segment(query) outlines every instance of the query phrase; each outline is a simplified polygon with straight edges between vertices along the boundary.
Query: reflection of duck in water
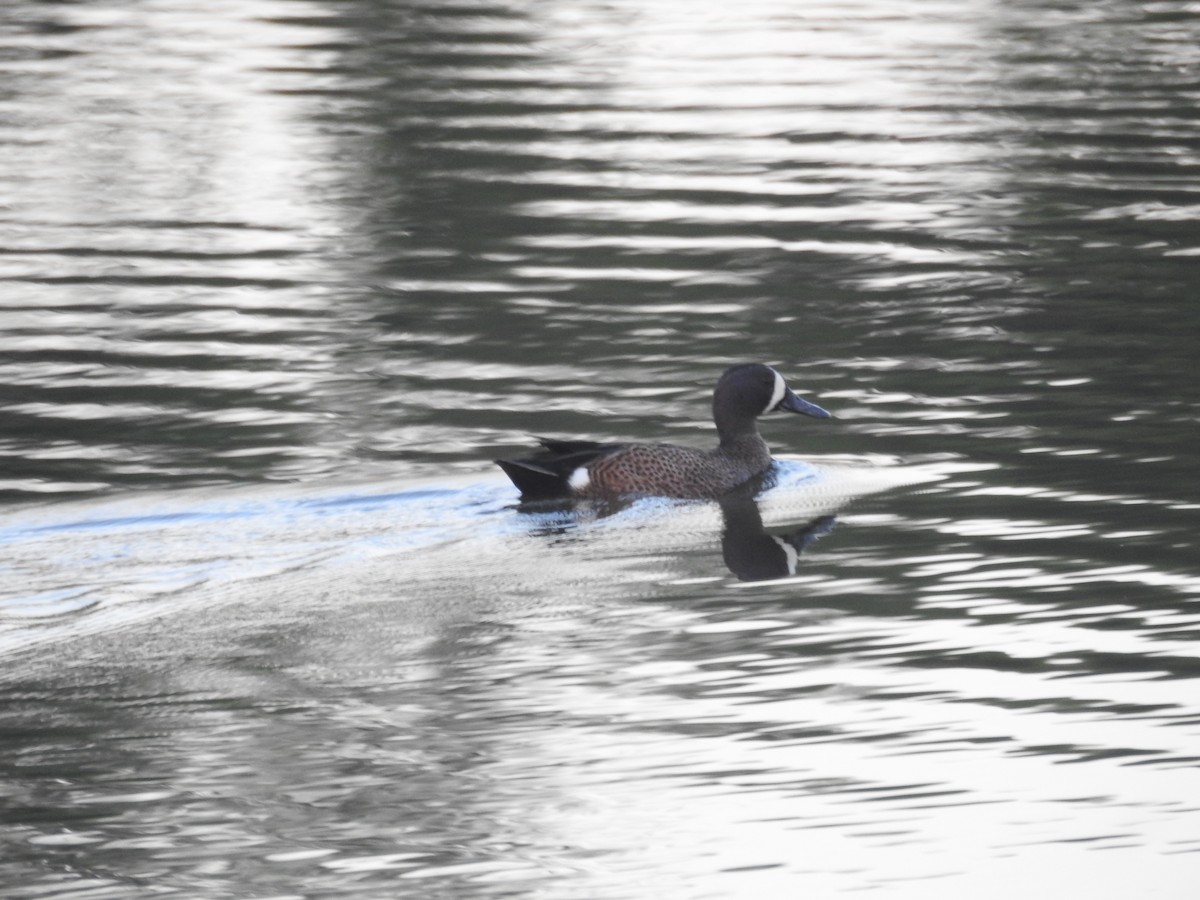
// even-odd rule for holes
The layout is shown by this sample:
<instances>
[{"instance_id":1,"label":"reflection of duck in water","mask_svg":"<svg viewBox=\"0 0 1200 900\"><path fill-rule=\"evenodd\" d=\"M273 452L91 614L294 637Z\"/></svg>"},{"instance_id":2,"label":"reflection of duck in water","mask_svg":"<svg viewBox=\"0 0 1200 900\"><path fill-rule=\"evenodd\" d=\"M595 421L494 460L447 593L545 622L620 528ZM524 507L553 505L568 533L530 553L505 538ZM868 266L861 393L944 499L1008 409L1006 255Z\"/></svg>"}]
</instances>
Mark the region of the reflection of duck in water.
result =
<instances>
[{"instance_id":1,"label":"reflection of duck in water","mask_svg":"<svg viewBox=\"0 0 1200 900\"><path fill-rule=\"evenodd\" d=\"M819 538L833 529L836 521L832 505L822 501L817 508L810 507L809 516L820 509L827 510L805 522L795 520L788 524L776 526L774 534L766 531L758 499L759 493L774 486L778 468L774 466L765 473L717 499L715 504L720 512L720 541L723 560L728 568L739 580L749 582L784 578L795 574L800 554ZM516 508L531 517L531 533L543 537L556 537L570 533L581 524L580 512L571 500L524 502ZM642 509L661 516L663 506L628 496L588 503L583 521L592 521L620 514L647 503ZM674 539L664 534L667 546L681 534L706 542L717 523L705 513L703 529L696 529L696 518L690 518ZM660 519L656 527L672 532L675 526ZM624 531L625 539L645 534L640 530ZM678 512L697 511L697 505L686 504ZM647 542L639 537L638 546L645 551ZM649 543L654 546L656 539L651 537Z\"/></svg>"},{"instance_id":2,"label":"reflection of duck in water","mask_svg":"<svg viewBox=\"0 0 1200 900\"><path fill-rule=\"evenodd\" d=\"M605 444L588 441L540 439L542 450L526 458L496 461L521 492L522 501L569 498L594 499L632 494L699 499L716 499L767 470L771 463L770 450L757 431L757 417L775 411L787 411L827 419L830 413L795 394L776 370L763 364L744 364L731 367L719 379L713 394L713 414L720 445L708 452L670 444Z\"/></svg>"},{"instance_id":3,"label":"reflection of duck in water","mask_svg":"<svg viewBox=\"0 0 1200 900\"><path fill-rule=\"evenodd\" d=\"M836 517L830 514L818 516L795 530L777 535L767 533L755 495L761 486L756 478L753 484L744 486L719 498L723 524L721 537L722 555L726 565L740 581L758 581L782 578L795 574L799 554L834 527Z\"/></svg>"}]
</instances>

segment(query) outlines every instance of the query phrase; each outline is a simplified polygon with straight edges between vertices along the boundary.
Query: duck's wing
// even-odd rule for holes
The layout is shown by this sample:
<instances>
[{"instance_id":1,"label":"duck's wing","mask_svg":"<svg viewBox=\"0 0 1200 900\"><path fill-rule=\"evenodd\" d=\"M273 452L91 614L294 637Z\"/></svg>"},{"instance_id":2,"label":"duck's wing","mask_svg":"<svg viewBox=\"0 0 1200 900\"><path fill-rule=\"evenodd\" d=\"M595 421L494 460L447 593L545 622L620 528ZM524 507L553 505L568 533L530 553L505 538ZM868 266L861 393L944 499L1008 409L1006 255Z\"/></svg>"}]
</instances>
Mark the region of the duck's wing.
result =
<instances>
[{"instance_id":1,"label":"duck's wing","mask_svg":"<svg viewBox=\"0 0 1200 900\"><path fill-rule=\"evenodd\" d=\"M592 458L597 458L618 449L620 445L584 440L562 440L535 436L535 440L541 445L548 454L561 457L592 454Z\"/></svg>"}]
</instances>

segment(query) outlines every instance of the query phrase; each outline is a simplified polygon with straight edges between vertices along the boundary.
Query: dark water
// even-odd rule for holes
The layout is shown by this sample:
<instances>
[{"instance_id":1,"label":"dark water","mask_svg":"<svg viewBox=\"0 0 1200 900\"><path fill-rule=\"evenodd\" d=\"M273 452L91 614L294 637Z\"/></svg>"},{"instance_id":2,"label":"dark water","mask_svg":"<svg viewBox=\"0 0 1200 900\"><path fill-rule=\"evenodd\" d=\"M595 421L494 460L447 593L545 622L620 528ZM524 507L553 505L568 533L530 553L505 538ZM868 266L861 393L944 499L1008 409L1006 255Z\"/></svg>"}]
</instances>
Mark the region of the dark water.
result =
<instances>
[{"instance_id":1,"label":"dark water","mask_svg":"<svg viewBox=\"0 0 1200 900\"><path fill-rule=\"evenodd\" d=\"M0 890L10 898L728 898L789 896L1191 898L1200 871L1200 578L1195 446L1200 405L1200 8L1188 2L535 2L15 2L0 7ZM837 420L766 420L768 440L788 457L775 490L750 505L642 503L609 517L517 514L512 490L490 463L537 433L707 443L709 387L725 364L769 360ZM741 581L734 561L809 527L794 575Z\"/></svg>"}]
</instances>

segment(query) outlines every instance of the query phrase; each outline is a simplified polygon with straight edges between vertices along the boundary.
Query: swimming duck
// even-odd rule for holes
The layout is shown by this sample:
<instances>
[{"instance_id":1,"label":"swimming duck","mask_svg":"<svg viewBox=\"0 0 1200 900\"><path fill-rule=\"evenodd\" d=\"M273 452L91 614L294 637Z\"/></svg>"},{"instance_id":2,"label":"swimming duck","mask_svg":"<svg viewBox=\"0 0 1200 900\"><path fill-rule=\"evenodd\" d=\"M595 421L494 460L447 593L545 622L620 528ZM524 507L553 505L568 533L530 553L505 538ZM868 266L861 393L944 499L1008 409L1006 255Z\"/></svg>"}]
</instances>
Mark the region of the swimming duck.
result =
<instances>
[{"instance_id":1,"label":"swimming duck","mask_svg":"<svg viewBox=\"0 0 1200 900\"><path fill-rule=\"evenodd\" d=\"M757 417L779 410L830 419L831 413L793 393L777 370L764 364L748 363L729 367L714 388L712 408L720 445L706 452L673 444L615 443L537 438L543 450L524 458L495 460L521 492L522 501L572 498L591 499L626 494L638 494L690 499L716 498L766 470L772 463L769 449L757 431Z\"/></svg>"}]
</instances>

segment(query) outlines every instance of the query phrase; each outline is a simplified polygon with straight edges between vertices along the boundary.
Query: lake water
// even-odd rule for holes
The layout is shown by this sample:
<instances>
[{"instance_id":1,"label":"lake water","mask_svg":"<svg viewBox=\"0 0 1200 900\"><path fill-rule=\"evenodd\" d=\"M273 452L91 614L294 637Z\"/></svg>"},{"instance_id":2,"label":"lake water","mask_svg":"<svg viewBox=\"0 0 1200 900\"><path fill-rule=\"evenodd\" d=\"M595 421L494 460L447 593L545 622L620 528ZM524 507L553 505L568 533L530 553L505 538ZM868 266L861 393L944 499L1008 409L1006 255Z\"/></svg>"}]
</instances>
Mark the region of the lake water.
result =
<instances>
[{"instance_id":1,"label":"lake water","mask_svg":"<svg viewBox=\"0 0 1200 900\"><path fill-rule=\"evenodd\" d=\"M1193 2L694 0L391 0L139 0L118 4L8 1L0 14L0 890L13 900L124 900L129 897L714 900L789 896L1191 898L1200 875L1200 508L1195 447L1200 406L1200 6ZM710 386L728 363L767 360L838 418L767 417L762 429L782 460L763 496L719 504L642 501L619 510L523 511L492 458L517 453L536 434L708 444Z\"/></svg>"}]
</instances>

